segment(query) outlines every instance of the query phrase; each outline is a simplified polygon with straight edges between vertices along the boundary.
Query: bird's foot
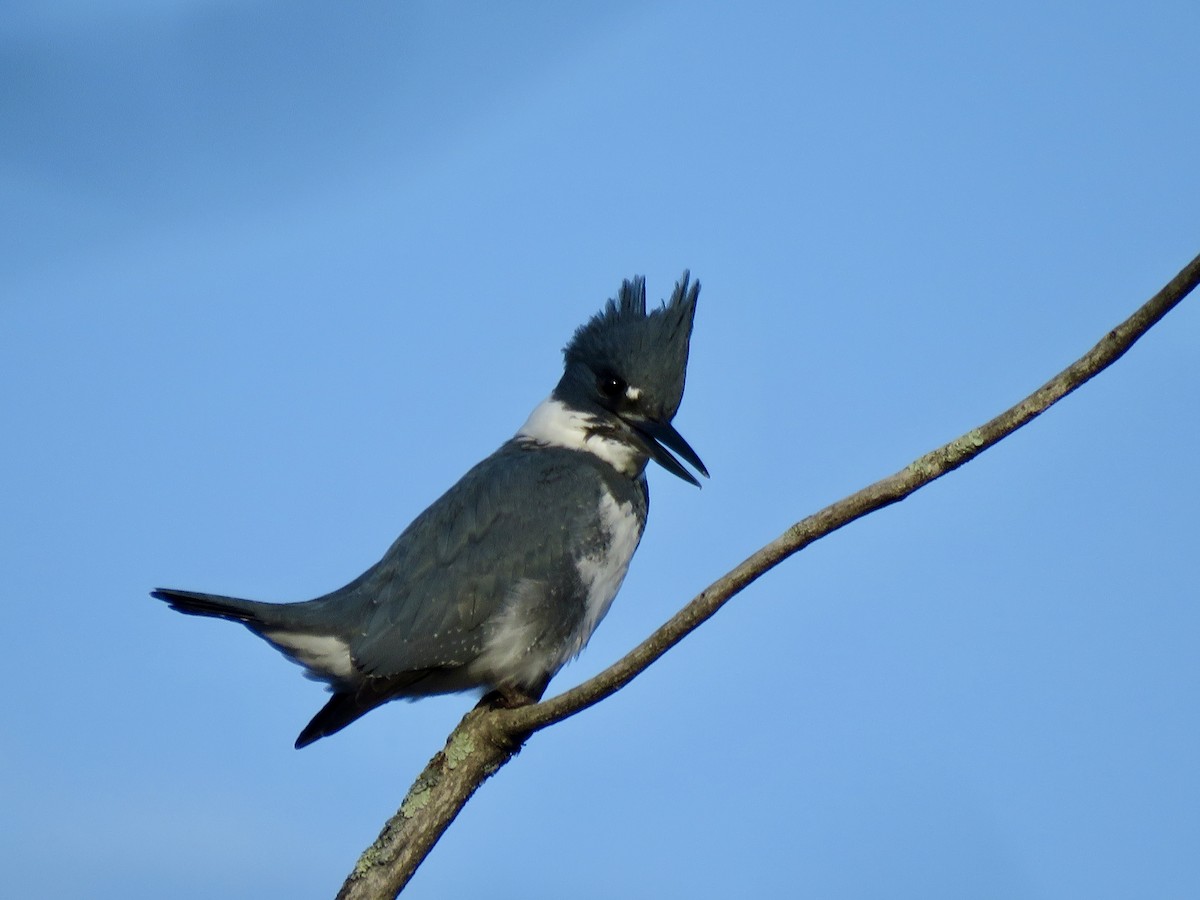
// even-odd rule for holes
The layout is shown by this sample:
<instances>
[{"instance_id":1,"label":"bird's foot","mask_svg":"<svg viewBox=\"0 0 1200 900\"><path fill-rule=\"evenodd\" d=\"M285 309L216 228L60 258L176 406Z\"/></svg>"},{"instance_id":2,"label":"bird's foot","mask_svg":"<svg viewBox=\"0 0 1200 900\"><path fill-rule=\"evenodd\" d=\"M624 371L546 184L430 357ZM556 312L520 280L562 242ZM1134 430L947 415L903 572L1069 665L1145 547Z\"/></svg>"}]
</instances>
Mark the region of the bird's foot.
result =
<instances>
[{"instance_id":1,"label":"bird's foot","mask_svg":"<svg viewBox=\"0 0 1200 900\"><path fill-rule=\"evenodd\" d=\"M531 704L537 702L540 696L519 688L507 687L496 689L485 694L479 702L478 706L496 709L512 709Z\"/></svg>"}]
</instances>

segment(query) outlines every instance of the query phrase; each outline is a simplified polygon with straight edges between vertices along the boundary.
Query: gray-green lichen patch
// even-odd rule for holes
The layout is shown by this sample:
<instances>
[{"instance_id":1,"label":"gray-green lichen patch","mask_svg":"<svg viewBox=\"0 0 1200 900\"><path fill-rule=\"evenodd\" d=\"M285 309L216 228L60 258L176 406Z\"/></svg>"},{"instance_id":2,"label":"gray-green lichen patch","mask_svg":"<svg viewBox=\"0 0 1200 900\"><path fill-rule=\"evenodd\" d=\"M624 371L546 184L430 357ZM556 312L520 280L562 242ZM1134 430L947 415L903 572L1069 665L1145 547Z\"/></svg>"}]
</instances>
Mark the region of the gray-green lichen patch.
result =
<instances>
[{"instance_id":1,"label":"gray-green lichen patch","mask_svg":"<svg viewBox=\"0 0 1200 900\"><path fill-rule=\"evenodd\" d=\"M922 456L908 466L908 470L922 480L935 477L938 471L938 467L936 463L927 456Z\"/></svg>"},{"instance_id":2,"label":"gray-green lichen patch","mask_svg":"<svg viewBox=\"0 0 1200 900\"><path fill-rule=\"evenodd\" d=\"M408 793L399 810L399 815L406 819L410 819L424 808L431 800L433 791L440 779L434 767L430 766L420 775Z\"/></svg>"},{"instance_id":3,"label":"gray-green lichen patch","mask_svg":"<svg viewBox=\"0 0 1200 900\"><path fill-rule=\"evenodd\" d=\"M401 816L409 820L429 804L432 795L432 787L424 785L415 785L406 797L399 810Z\"/></svg>"},{"instance_id":4,"label":"gray-green lichen patch","mask_svg":"<svg viewBox=\"0 0 1200 900\"><path fill-rule=\"evenodd\" d=\"M366 850L360 857L355 866L352 877L361 877L378 865L380 849L377 842Z\"/></svg>"},{"instance_id":5,"label":"gray-green lichen patch","mask_svg":"<svg viewBox=\"0 0 1200 900\"><path fill-rule=\"evenodd\" d=\"M956 451L963 452L970 450L976 450L984 446L985 440L980 429L976 428L967 433L955 441L953 445Z\"/></svg>"},{"instance_id":6,"label":"gray-green lichen patch","mask_svg":"<svg viewBox=\"0 0 1200 900\"><path fill-rule=\"evenodd\" d=\"M455 734L447 746L445 751L448 768L452 770L460 763L467 759L475 750L475 746L472 736L464 731Z\"/></svg>"},{"instance_id":7,"label":"gray-green lichen patch","mask_svg":"<svg viewBox=\"0 0 1200 900\"><path fill-rule=\"evenodd\" d=\"M373 869L386 863L389 857L389 848L394 840L396 830L398 826L396 817L393 817L385 826L382 833L370 847L362 853L350 877L355 879L362 878Z\"/></svg>"},{"instance_id":8,"label":"gray-green lichen patch","mask_svg":"<svg viewBox=\"0 0 1200 900\"><path fill-rule=\"evenodd\" d=\"M908 470L921 479L934 478L961 464L974 455L987 444L981 429L974 429L951 442L944 447L922 456L909 465Z\"/></svg>"}]
</instances>

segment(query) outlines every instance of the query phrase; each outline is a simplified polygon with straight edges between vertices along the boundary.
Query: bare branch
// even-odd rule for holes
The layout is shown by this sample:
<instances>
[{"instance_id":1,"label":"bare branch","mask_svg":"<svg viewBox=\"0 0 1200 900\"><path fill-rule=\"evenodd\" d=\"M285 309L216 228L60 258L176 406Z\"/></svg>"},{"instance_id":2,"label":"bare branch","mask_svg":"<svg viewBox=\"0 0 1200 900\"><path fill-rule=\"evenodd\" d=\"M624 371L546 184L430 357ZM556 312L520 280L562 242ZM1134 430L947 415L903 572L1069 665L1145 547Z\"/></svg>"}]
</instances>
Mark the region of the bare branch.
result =
<instances>
[{"instance_id":1,"label":"bare branch","mask_svg":"<svg viewBox=\"0 0 1200 900\"><path fill-rule=\"evenodd\" d=\"M530 734L582 711L623 687L752 582L801 549L861 517L899 501L943 475L964 464L1027 423L1113 363L1200 283L1200 259L1198 255L1176 277L1125 321L1104 336L1090 351L1020 402L984 424L915 460L903 469L807 517L708 587L630 653L598 675L551 699L516 709L492 709L481 705L469 713L452 732L444 749L431 760L375 843L364 853L338 895L339 900L374 900L396 896L479 785L517 753Z\"/></svg>"}]
</instances>

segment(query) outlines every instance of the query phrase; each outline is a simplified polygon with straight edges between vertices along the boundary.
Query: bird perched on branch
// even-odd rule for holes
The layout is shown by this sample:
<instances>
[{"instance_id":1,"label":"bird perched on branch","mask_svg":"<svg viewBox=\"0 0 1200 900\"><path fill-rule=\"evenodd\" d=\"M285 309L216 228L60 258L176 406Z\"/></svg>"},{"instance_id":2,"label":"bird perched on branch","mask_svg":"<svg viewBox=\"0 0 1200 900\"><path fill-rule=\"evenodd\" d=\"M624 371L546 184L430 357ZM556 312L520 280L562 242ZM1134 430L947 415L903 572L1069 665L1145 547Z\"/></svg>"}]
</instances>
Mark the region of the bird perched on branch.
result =
<instances>
[{"instance_id":1,"label":"bird perched on branch","mask_svg":"<svg viewBox=\"0 0 1200 900\"><path fill-rule=\"evenodd\" d=\"M537 701L560 668L582 650L617 594L646 524L649 497L645 471L649 459L694 485L699 483L674 453L707 477L703 462L671 424L681 402L699 285L684 273L668 301L647 313L644 279L625 280L616 298L576 331L564 351L566 369L559 383L514 436L476 466L412 522L375 565L341 589L307 602L274 604L173 589L157 589L151 594L182 613L238 621L328 686L333 695L295 740L297 749L330 735L385 701L476 689L494 692L496 702L511 705Z\"/></svg>"}]
</instances>

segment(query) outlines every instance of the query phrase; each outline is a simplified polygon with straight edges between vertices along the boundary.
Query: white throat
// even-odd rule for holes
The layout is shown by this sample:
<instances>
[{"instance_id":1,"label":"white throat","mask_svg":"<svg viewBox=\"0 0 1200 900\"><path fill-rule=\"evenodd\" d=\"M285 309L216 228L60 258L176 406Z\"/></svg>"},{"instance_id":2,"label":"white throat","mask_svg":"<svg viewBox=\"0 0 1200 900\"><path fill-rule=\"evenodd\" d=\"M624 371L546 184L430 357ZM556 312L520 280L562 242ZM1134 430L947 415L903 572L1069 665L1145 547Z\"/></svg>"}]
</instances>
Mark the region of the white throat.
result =
<instances>
[{"instance_id":1,"label":"white throat","mask_svg":"<svg viewBox=\"0 0 1200 900\"><path fill-rule=\"evenodd\" d=\"M628 444L596 431L597 421L593 415L569 408L562 401L549 397L537 406L517 433L515 438L547 446L562 447L591 453L623 473L633 477L641 472L645 464L645 455Z\"/></svg>"}]
</instances>

